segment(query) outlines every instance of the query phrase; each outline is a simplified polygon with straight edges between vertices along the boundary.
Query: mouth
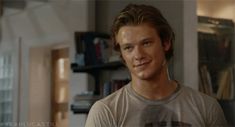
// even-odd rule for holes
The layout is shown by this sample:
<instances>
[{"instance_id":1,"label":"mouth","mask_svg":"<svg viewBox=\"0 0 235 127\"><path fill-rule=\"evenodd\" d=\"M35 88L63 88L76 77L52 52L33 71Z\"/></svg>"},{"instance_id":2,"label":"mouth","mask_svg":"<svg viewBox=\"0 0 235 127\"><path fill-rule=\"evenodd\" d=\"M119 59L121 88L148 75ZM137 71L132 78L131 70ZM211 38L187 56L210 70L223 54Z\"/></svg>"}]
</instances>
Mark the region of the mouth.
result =
<instances>
[{"instance_id":1,"label":"mouth","mask_svg":"<svg viewBox=\"0 0 235 127\"><path fill-rule=\"evenodd\" d=\"M148 62L145 62L137 64L134 65L134 68L142 68L146 66L150 63L150 61L146 61Z\"/></svg>"}]
</instances>

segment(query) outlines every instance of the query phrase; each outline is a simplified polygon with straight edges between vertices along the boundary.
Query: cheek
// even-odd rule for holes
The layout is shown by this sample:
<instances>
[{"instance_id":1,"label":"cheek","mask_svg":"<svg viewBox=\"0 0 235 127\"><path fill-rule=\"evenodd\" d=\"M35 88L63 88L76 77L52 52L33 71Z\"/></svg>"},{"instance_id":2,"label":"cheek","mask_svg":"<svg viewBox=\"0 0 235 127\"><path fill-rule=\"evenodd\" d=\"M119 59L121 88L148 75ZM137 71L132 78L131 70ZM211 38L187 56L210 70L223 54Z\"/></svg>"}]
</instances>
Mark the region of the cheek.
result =
<instances>
[{"instance_id":1,"label":"cheek","mask_svg":"<svg viewBox=\"0 0 235 127\"><path fill-rule=\"evenodd\" d=\"M122 54L122 58L123 60L126 64L130 63L130 57L126 56L127 55L123 56Z\"/></svg>"},{"instance_id":2,"label":"cheek","mask_svg":"<svg viewBox=\"0 0 235 127\"><path fill-rule=\"evenodd\" d=\"M126 54L123 55L122 53L122 59L128 68L131 67L132 63L131 56L129 55L124 55Z\"/></svg>"},{"instance_id":3,"label":"cheek","mask_svg":"<svg viewBox=\"0 0 235 127\"><path fill-rule=\"evenodd\" d=\"M153 60L154 58L157 63L158 63L162 61L162 59L165 59L165 54L162 48L156 48L152 50L151 53L148 53L153 55L151 55Z\"/></svg>"}]
</instances>

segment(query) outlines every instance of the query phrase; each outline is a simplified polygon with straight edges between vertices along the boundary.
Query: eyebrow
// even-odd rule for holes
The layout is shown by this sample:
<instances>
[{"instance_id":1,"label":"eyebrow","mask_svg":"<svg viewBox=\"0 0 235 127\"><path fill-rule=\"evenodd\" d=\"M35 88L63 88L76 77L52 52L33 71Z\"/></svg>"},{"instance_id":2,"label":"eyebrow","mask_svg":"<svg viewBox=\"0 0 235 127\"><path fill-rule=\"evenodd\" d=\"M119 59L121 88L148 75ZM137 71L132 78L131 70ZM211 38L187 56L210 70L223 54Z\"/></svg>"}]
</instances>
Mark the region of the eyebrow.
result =
<instances>
[{"instance_id":1,"label":"eyebrow","mask_svg":"<svg viewBox=\"0 0 235 127\"><path fill-rule=\"evenodd\" d=\"M125 44L120 45L120 47L124 47L134 45L136 44L129 43L125 43Z\"/></svg>"},{"instance_id":2,"label":"eyebrow","mask_svg":"<svg viewBox=\"0 0 235 127\"><path fill-rule=\"evenodd\" d=\"M149 41L153 40L152 37L148 37L150 38L146 38L140 41L140 44L142 42Z\"/></svg>"},{"instance_id":3,"label":"eyebrow","mask_svg":"<svg viewBox=\"0 0 235 127\"><path fill-rule=\"evenodd\" d=\"M121 46L125 46L132 45L140 44L146 41L150 41L153 40L153 37L148 37L144 38L136 43L127 42L123 44L120 44L119 42L117 43Z\"/></svg>"}]
</instances>

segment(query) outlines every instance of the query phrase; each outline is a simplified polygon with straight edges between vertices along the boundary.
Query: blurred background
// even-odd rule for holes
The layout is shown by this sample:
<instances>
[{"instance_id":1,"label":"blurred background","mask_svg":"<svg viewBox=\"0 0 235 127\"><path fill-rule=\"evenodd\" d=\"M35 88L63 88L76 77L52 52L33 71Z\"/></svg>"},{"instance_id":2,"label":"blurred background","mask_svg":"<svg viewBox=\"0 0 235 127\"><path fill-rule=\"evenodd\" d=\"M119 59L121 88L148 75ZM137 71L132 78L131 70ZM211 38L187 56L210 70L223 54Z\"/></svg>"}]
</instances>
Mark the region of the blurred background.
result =
<instances>
[{"instance_id":1,"label":"blurred background","mask_svg":"<svg viewBox=\"0 0 235 127\"><path fill-rule=\"evenodd\" d=\"M122 63L117 52L113 51L109 36L112 22L114 18L122 8L131 3L152 5L160 9L173 28L176 34L176 40L174 44L174 55L169 64L169 70L171 77L177 80L181 83L194 89L199 90L217 99L224 111L227 119L230 125L235 125L234 87L235 37L234 27L235 17L235 0L0 0L0 12L1 16L0 21L1 24L0 29L0 127L40 126L57 127L83 127L90 107L96 100L108 95L125 85L130 79L128 72Z\"/></svg>"}]
</instances>

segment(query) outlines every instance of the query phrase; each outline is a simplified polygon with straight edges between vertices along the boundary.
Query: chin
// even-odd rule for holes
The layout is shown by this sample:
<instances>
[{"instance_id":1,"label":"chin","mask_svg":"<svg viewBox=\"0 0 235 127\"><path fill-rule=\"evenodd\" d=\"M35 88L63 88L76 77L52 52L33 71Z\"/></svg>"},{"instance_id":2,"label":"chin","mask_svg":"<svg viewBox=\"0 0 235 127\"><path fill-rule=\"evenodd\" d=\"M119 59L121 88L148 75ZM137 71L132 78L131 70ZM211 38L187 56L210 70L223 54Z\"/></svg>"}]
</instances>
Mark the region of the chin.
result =
<instances>
[{"instance_id":1,"label":"chin","mask_svg":"<svg viewBox=\"0 0 235 127\"><path fill-rule=\"evenodd\" d=\"M161 67L160 69L154 69L146 70L137 72L136 71L134 75L138 78L142 80L152 80L150 79L156 78L157 75L160 75L161 71Z\"/></svg>"},{"instance_id":2,"label":"chin","mask_svg":"<svg viewBox=\"0 0 235 127\"><path fill-rule=\"evenodd\" d=\"M152 78L153 76L154 78L154 75L149 73L143 72L139 72L141 73L137 73L136 76L138 78L142 80L147 80Z\"/></svg>"}]
</instances>

